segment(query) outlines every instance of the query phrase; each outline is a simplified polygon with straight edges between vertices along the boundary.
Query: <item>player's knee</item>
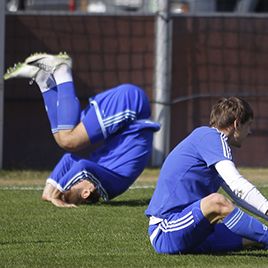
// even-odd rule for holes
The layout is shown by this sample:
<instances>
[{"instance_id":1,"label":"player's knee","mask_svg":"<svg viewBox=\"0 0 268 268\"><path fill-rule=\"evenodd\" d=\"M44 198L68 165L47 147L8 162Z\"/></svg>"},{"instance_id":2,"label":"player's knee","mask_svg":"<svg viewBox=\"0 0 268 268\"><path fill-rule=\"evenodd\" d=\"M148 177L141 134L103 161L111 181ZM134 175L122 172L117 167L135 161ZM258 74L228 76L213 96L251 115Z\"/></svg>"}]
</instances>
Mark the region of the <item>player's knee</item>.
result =
<instances>
[{"instance_id":1,"label":"player's knee","mask_svg":"<svg viewBox=\"0 0 268 268\"><path fill-rule=\"evenodd\" d=\"M223 195L218 193L215 193L210 195L210 202L213 209L217 214L229 214L233 209L233 205L231 201Z\"/></svg>"},{"instance_id":2,"label":"player's knee","mask_svg":"<svg viewBox=\"0 0 268 268\"><path fill-rule=\"evenodd\" d=\"M203 213L210 221L211 222L217 221L223 218L229 214L234 208L234 206L232 202L227 198L223 195L218 193L214 193L201 200L201 209Z\"/></svg>"}]
</instances>

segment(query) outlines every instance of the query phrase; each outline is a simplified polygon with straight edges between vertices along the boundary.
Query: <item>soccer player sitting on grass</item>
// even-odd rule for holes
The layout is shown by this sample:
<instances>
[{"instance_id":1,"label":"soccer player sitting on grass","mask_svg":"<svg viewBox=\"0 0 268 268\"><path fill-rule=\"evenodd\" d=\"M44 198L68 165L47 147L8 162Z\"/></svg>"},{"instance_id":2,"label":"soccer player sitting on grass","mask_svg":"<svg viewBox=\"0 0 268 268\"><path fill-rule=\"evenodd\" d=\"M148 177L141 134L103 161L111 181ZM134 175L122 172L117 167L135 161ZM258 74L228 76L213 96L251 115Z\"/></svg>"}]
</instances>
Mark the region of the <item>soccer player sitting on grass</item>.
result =
<instances>
[{"instance_id":1,"label":"soccer player sitting on grass","mask_svg":"<svg viewBox=\"0 0 268 268\"><path fill-rule=\"evenodd\" d=\"M156 252L170 254L224 252L252 247L268 248L268 228L258 220L244 212L236 206L224 195L217 192L221 186L232 198L237 204L262 217L267 220L268 210L268 201L254 186L239 173L233 162L230 146L240 147L250 132L253 119L253 111L247 102L237 97L221 98L213 107L210 116L210 127L206 126L198 127L174 148L167 157L161 169L157 185L145 214L150 218L148 231L151 243Z\"/></svg>"},{"instance_id":2,"label":"soccer player sitting on grass","mask_svg":"<svg viewBox=\"0 0 268 268\"><path fill-rule=\"evenodd\" d=\"M107 201L121 194L128 189L144 169L151 152L153 133L159 130L159 124L150 120L150 107L148 99L143 90L133 84L123 84L103 92L90 99L90 104L81 112L80 103L76 95L71 70L73 60L65 53L54 55L39 53L28 57L24 63L20 63L9 69L3 79L20 78L29 78L34 80L40 88L54 138L59 146L70 153L65 153L48 178L41 199L52 202L57 207L74 207L79 204L97 202L100 198ZM84 159L74 153L94 144L99 146Z\"/></svg>"}]
</instances>

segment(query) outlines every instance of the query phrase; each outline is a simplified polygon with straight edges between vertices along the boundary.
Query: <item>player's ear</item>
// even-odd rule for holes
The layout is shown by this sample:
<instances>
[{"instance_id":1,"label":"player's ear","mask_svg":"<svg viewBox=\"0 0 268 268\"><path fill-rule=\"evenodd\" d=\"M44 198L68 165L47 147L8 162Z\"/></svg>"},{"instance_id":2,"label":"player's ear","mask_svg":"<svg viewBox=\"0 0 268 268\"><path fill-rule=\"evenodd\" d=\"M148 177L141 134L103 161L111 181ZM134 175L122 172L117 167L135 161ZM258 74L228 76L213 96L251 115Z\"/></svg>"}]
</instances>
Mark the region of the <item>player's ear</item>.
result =
<instances>
[{"instance_id":1,"label":"player's ear","mask_svg":"<svg viewBox=\"0 0 268 268\"><path fill-rule=\"evenodd\" d=\"M236 119L233 124L234 124L234 129L235 129L239 128L240 124L238 120Z\"/></svg>"},{"instance_id":2,"label":"player's ear","mask_svg":"<svg viewBox=\"0 0 268 268\"><path fill-rule=\"evenodd\" d=\"M82 200L83 199L87 199L88 198L90 194L90 190L85 188L85 189L82 190L81 195Z\"/></svg>"}]
</instances>

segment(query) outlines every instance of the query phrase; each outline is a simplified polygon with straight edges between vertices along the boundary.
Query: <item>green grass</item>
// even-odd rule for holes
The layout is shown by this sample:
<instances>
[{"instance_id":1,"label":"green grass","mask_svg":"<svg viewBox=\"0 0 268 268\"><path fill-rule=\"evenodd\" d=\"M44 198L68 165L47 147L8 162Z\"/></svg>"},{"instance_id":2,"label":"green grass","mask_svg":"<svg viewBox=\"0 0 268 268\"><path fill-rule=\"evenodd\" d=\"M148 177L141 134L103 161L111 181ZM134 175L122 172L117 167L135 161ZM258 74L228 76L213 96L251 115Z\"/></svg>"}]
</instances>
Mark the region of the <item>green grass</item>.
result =
<instances>
[{"instance_id":1,"label":"green grass","mask_svg":"<svg viewBox=\"0 0 268 268\"><path fill-rule=\"evenodd\" d=\"M149 242L147 231L148 222L144 213L154 188L139 188L131 189L118 198L106 204L102 203L89 206L82 206L76 209L60 209L40 200L41 191L22 188L11 188L17 180L16 176L26 180L29 185L36 187L36 181L41 182L47 174L47 172L2 172L0 174L0 198L1 202L0 211L0 267L128 267L263 267L268 267L267 259L268 252L262 251L245 251L220 255L159 255L154 252ZM135 186L144 185L154 185L154 180L145 180L137 181ZM157 171L145 171L144 176L148 177L157 175ZM261 191L268 197L268 188L262 186ZM10 178L10 185L8 186L7 179Z\"/></svg>"}]
</instances>

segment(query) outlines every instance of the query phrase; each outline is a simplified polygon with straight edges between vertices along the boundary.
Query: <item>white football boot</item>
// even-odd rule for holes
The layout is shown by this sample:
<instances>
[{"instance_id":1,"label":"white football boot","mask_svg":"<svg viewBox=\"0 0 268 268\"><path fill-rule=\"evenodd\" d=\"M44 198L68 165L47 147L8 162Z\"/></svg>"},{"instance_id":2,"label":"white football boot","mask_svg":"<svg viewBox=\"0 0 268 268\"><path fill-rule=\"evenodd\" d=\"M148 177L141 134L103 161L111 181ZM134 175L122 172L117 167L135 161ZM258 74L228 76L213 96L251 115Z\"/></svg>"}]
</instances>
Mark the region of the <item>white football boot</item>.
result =
<instances>
[{"instance_id":1,"label":"white football boot","mask_svg":"<svg viewBox=\"0 0 268 268\"><path fill-rule=\"evenodd\" d=\"M25 63L18 63L16 64L12 67L8 68L7 72L4 75L4 80L7 80L13 78L26 78L30 79L29 85L30 84L31 86L35 81L39 87L39 88L42 93L47 91L51 88L55 86L56 86L56 84L52 74L32 65L29 65L24 62Z\"/></svg>"},{"instance_id":2,"label":"white football boot","mask_svg":"<svg viewBox=\"0 0 268 268\"><path fill-rule=\"evenodd\" d=\"M25 62L23 63L19 62L19 63L14 64L14 66L7 69L7 71L4 75L4 80L7 80L13 78L24 78L35 79L35 78L40 70L38 67L31 65L26 64Z\"/></svg>"},{"instance_id":3,"label":"white football boot","mask_svg":"<svg viewBox=\"0 0 268 268\"><path fill-rule=\"evenodd\" d=\"M44 53L36 53L28 57L25 61L26 64L37 67L47 72L52 73L56 70L58 66L65 64L69 67L72 68L72 60L70 56L66 53L62 53L62 52L56 55Z\"/></svg>"}]
</instances>

